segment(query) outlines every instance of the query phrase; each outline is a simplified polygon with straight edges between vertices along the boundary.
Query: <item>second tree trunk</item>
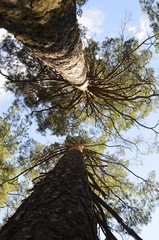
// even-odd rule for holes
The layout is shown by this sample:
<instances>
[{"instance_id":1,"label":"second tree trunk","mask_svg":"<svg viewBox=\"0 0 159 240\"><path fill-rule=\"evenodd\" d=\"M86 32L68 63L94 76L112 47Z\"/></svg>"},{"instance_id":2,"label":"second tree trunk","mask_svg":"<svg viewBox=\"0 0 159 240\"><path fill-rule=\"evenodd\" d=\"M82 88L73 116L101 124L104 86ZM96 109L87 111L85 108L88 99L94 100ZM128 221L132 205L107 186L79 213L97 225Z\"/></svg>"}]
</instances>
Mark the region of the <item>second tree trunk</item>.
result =
<instances>
[{"instance_id":1,"label":"second tree trunk","mask_svg":"<svg viewBox=\"0 0 159 240\"><path fill-rule=\"evenodd\" d=\"M97 238L96 228L90 188L88 182L87 174L83 160L82 152L73 149L68 152L58 163L53 170L46 175L45 179L40 182L35 188L34 192L22 204L8 222L2 229L0 233L0 239L3 240L54 240L96 240Z\"/></svg>"}]
</instances>

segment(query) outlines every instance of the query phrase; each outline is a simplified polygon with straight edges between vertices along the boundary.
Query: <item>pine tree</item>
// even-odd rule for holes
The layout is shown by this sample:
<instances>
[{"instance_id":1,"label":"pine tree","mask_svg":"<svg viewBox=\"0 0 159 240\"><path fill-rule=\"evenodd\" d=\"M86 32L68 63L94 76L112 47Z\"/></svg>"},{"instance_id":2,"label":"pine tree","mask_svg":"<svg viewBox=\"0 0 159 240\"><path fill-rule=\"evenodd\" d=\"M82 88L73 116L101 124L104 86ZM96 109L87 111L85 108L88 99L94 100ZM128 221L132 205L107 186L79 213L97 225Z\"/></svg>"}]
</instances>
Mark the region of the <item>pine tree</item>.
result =
<instances>
[{"instance_id":1,"label":"pine tree","mask_svg":"<svg viewBox=\"0 0 159 240\"><path fill-rule=\"evenodd\" d=\"M154 69L149 66L152 56L152 52L148 49L143 48L144 43L148 43L148 48L151 48L147 40L140 44L135 38L131 38L125 41L123 37L119 38L108 38L101 44L92 40L90 40L84 50L88 84L86 92L73 86L60 75L37 59L35 55L26 48L22 46L9 37L2 44L2 52L5 52L7 57L4 57L5 67L7 63L8 74L3 74L8 80L6 85L7 89L12 91L18 98L22 96L26 105L30 108L38 123L38 131L45 132L48 127L54 134L61 135L69 133L70 129L74 129L82 123L87 122L91 119L103 132L109 136L113 134L120 138L121 131L129 128L135 125L142 127L147 127L141 123L141 120L149 114L155 108L158 103L158 84L154 74ZM15 59L19 64L14 67L11 59ZM148 128L156 131L157 125ZM21 63L25 70L21 69ZM61 121L57 121L60 117Z\"/></svg>"},{"instance_id":2,"label":"pine tree","mask_svg":"<svg viewBox=\"0 0 159 240\"><path fill-rule=\"evenodd\" d=\"M2 235L6 240L11 235L12 237L17 234L22 238L24 233L20 229L16 221L22 222L22 227L25 226L27 219L34 215L39 218L36 214L51 216L52 213L51 219L53 219L54 213L57 218L62 216L62 219L67 219L68 212L72 212L75 204L75 212L78 204L77 198L84 203L83 210L86 214L90 212L85 207L89 201L92 211L92 220L95 224L95 232L92 228L91 232L97 235L96 230L97 225L101 227L107 239L116 239L114 234L115 230L123 235L127 234L133 236L136 240L141 239L135 231L138 231L138 228L149 221L153 209L158 198L155 190L159 187L154 181L154 174L152 174L145 180L134 174L129 168L129 163L114 156L102 154L90 149L91 145L87 148L80 144L74 145L72 141L81 142L91 142L89 138L78 137L74 138L70 137L66 141L65 146L57 144L51 146L40 155L36 154L29 159L32 164L30 168L26 168L25 173L31 175L35 168L39 167L43 171L40 176L34 179L35 186L32 193L29 198L25 200L8 222L2 229ZM137 184L132 183L128 178L128 171L142 181ZM60 225L60 229L64 229L67 235L68 230L66 229L68 225L64 222L60 221L54 225L64 224L65 226ZM77 186L79 182L84 183L77 180L83 178L84 175L88 185ZM80 223L73 227L73 229L80 228L76 232L82 231L87 235ZM87 198L85 194L81 194L81 186L85 188L84 192L89 189ZM34 221L28 221L32 224L29 225L30 232L34 232L31 228L35 228ZM54 238L54 232L47 226L47 230ZM47 219L49 222L49 217L40 217L40 219ZM81 156L84 165L82 165L79 157ZM55 211L62 208L62 213ZM70 214L70 223L73 216ZM26 236L29 236L34 239L30 233ZM38 234L36 229L34 235ZM38 220L43 223L45 220ZM97 145L99 151L100 146ZM86 226L88 226L86 218ZM83 235L82 239L86 239ZM21 175L18 175L14 180ZM55 234L55 239L58 239ZM70 145L71 141L73 145ZM79 190L81 195L79 196ZM67 206L67 212L65 209ZM45 230L41 227L40 229ZM115 220L117 224L113 221Z\"/></svg>"},{"instance_id":3,"label":"pine tree","mask_svg":"<svg viewBox=\"0 0 159 240\"><path fill-rule=\"evenodd\" d=\"M47 174L43 181L42 181L35 187L34 191L22 204L16 212L2 229L0 233L0 240L6 240L33 239L35 240L54 239L84 239L93 240L97 239L96 226L92 201L91 191L89 185L86 171L82 155L79 150L73 149L66 153L63 158L59 161L54 169Z\"/></svg>"}]
</instances>

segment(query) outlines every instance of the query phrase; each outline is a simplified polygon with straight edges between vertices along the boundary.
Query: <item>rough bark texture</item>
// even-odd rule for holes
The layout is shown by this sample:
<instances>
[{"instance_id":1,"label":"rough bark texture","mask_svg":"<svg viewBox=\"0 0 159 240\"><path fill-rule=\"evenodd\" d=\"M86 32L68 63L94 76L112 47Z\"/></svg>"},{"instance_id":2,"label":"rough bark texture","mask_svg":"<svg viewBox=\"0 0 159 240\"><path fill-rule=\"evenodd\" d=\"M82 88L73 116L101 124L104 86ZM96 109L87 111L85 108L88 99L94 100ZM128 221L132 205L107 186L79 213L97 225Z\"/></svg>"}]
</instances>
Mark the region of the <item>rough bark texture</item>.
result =
<instances>
[{"instance_id":1,"label":"rough bark texture","mask_svg":"<svg viewBox=\"0 0 159 240\"><path fill-rule=\"evenodd\" d=\"M78 87L86 83L86 75L85 64L81 41L76 16L76 0L4 0L0 0L0 27L7 29L11 33L26 46L32 49L35 54L50 67L55 69L67 80Z\"/></svg>"},{"instance_id":2,"label":"rough bark texture","mask_svg":"<svg viewBox=\"0 0 159 240\"><path fill-rule=\"evenodd\" d=\"M82 154L79 150L72 149L63 157L52 171L48 173L44 180L40 182L31 195L22 204L8 222L2 229L0 233L0 239L3 240L65 240L93 240L97 239L96 228L90 190L88 183L87 175Z\"/></svg>"}]
</instances>

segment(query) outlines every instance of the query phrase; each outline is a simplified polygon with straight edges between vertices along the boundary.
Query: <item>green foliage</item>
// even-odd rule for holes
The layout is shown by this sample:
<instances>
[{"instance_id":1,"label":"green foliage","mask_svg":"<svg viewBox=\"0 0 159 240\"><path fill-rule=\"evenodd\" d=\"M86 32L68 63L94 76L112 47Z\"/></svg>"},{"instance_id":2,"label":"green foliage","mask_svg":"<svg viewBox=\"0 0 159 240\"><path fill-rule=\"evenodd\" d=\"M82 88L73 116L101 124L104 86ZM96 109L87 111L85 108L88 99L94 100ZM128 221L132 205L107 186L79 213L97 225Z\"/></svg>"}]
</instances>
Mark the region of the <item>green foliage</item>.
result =
<instances>
[{"instance_id":1,"label":"green foliage","mask_svg":"<svg viewBox=\"0 0 159 240\"><path fill-rule=\"evenodd\" d=\"M156 31L158 32L158 26L159 16L158 11L159 7L159 3L154 0L139 0L139 1L141 5L141 7L143 11L144 12L148 14L151 24L152 28Z\"/></svg>"},{"instance_id":2,"label":"green foliage","mask_svg":"<svg viewBox=\"0 0 159 240\"><path fill-rule=\"evenodd\" d=\"M150 173L149 177L145 180L133 173L129 167L129 161L124 160L120 159L117 155L105 154L100 154L92 150L85 149L84 153L84 157L88 171L89 183L93 191L92 196L93 194L95 212L97 220L106 235L107 230L108 231L107 227L115 231L120 233L133 235L132 231L129 232L131 226L137 233L140 229L142 225L148 224L151 219L151 214L159 200L159 195L157 189L159 183L155 183L155 176L154 172ZM134 182L134 177L139 180L135 181ZM136 239L140 239L141 238L133 237Z\"/></svg>"},{"instance_id":3,"label":"green foliage","mask_svg":"<svg viewBox=\"0 0 159 240\"><path fill-rule=\"evenodd\" d=\"M157 41L154 43L156 44L154 44L157 49L158 52L159 44L158 40L159 36L159 3L157 1L153 0L139 0L141 7L144 13L147 13L148 16L154 33L156 36Z\"/></svg>"},{"instance_id":4,"label":"green foliage","mask_svg":"<svg viewBox=\"0 0 159 240\"><path fill-rule=\"evenodd\" d=\"M84 5L84 3L85 5L88 0L76 0L76 4L80 6L80 7Z\"/></svg>"},{"instance_id":5,"label":"green foliage","mask_svg":"<svg viewBox=\"0 0 159 240\"><path fill-rule=\"evenodd\" d=\"M39 168L32 168L33 162L30 160L39 155L40 158L40 153L44 147L36 142L29 138L27 131L30 124L28 120L27 116L23 116L22 112L20 110L14 102L13 105L9 108L7 113L3 113L0 117L0 210L4 209L3 213L4 215L4 222L15 210L19 205L22 199L28 196L27 190L32 186L32 182L33 178L39 176ZM32 169L32 172L28 170L28 169Z\"/></svg>"},{"instance_id":6,"label":"green foliage","mask_svg":"<svg viewBox=\"0 0 159 240\"><path fill-rule=\"evenodd\" d=\"M97 133L96 129L89 129L85 130L84 128L79 128L76 132L71 135L67 135L64 143L67 148L70 148L71 146L81 144L88 149L90 149L90 151L93 147L93 150L99 153L104 153L104 152L107 147L106 143L107 139L107 136L105 135L101 135L100 137L99 133Z\"/></svg>"},{"instance_id":7,"label":"green foliage","mask_svg":"<svg viewBox=\"0 0 159 240\"><path fill-rule=\"evenodd\" d=\"M76 0L77 8L77 15L81 16L82 14L82 6L86 4L88 1L89 0Z\"/></svg>"},{"instance_id":8,"label":"green foliage","mask_svg":"<svg viewBox=\"0 0 159 240\"><path fill-rule=\"evenodd\" d=\"M83 92L71 86L54 70L50 69L35 57L31 51L21 45L13 39L8 38L3 42L2 46L4 58L7 60L7 80L6 88L14 92L18 99L22 99L22 105L30 108L38 123L38 129L41 133L45 133L47 129L51 130L52 134L61 135L69 134L72 131L76 132L81 123L86 122L91 125L95 122L96 126L104 131L104 135L111 136L114 134L115 138L120 137L121 131L126 130L135 125L146 127L140 124L140 120L147 116L156 106L156 96L158 96L158 86L154 74L154 70L148 66L152 56L151 51L143 48L136 39L132 38L126 41L122 38L107 38L101 45L93 40L89 41L87 46L84 50L87 70L87 77L89 81L88 91ZM13 58L16 65L13 67Z\"/></svg>"},{"instance_id":9,"label":"green foliage","mask_svg":"<svg viewBox=\"0 0 159 240\"><path fill-rule=\"evenodd\" d=\"M7 200L8 194L9 192L13 192L16 191L18 183L10 183L7 181L18 173L16 166L16 163L13 158L17 151L20 145L25 133L25 122L21 121L20 118L20 114L18 109L13 105L9 110L7 114L3 114L3 117L0 117L0 205L1 207L5 205Z\"/></svg>"},{"instance_id":10,"label":"green foliage","mask_svg":"<svg viewBox=\"0 0 159 240\"><path fill-rule=\"evenodd\" d=\"M113 132L117 135L119 135L121 131L126 130L135 125L142 125L139 120L147 116L156 106L155 101L158 95L158 85L154 76L154 70L148 65L152 57L152 53L149 50L143 49L136 39L132 38L126 41L122 38L106 38L106 39L101 46L96 42L91 40L88 44L88 46L85 50L85 56L87 67L87 75L89 80L88 95L89 100L87 106L87 110L89 116L92 116L92 111L98 126L104 129L110 136Z\"/></svg>"}]
</instances>

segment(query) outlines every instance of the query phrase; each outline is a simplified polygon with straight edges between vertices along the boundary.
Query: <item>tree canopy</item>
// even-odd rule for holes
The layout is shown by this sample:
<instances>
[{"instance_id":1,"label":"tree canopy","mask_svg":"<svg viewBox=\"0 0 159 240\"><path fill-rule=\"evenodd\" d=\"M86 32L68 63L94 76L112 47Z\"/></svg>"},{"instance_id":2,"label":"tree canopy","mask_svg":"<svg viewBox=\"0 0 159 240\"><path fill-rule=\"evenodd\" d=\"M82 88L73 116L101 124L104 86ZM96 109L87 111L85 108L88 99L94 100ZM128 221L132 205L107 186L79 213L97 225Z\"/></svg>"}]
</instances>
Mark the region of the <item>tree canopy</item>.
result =
<instances>
[{"instance_id":1,"label":"tree canopy","mask_svg":"<svg viewBox=\"0 0 159 240\"><path fill-rule=\"evenodd\" d=\"M31 110L36 117L40 131L43 132L48 128L55 134L65 134L71 130L73 131L80 123L91 121L95 123L107 136L113 135L120 138L120 132L136 125L149 128L156 132L157 126L145 126L139 121L148 115L158 105L158 83L155 78L153 68L148 65L152 57L152 52L148 49L153 44L148 42L149 38L140 44L134 37L128 40L124 40L122 36L121 38L111 39L107 38L101 45L93 40L89 41L87 46L84 51L87 73L87 78L89 82L87 91L82 91L71 85L60 75L56 71L49 68L40 61L31 51L17 43L14 39L9 38L4 41L2 48L6 53L7 64L2 65L3 69L6 66L8 70L8 75L3 74L8 80L6 84L7 88L16 94L16 96L23 96L24 102ZM12 59L15 59L19 64L12 65ZM148 44L147 48L142 48L144 44ZM58 117L63 120L57 121ZM64 114L65 118L61 118Z\"/></svg>"}]
</instances>

